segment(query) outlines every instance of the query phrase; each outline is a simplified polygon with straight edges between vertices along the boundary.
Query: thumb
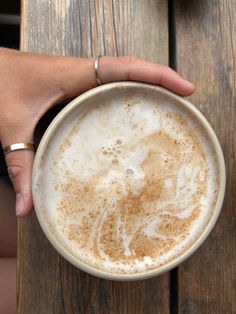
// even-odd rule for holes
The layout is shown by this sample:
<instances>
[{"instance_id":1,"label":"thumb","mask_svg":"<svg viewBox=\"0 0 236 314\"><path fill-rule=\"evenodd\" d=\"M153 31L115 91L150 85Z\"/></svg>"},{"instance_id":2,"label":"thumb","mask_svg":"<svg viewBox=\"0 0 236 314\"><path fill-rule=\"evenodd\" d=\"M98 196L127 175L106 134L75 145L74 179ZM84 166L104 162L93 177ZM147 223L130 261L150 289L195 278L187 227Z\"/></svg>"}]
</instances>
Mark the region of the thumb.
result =
<instances>
[{"instance_id":1,"label":"thumb","mask_svg":"<svg viewBox=\"0 0 236 314\"><path fill-rule=\"evenodd\" d=\"M8 169L9 176L13 184L16 194L16 215L21 217L25 216L31 212L33 208L33 204L31 192L32 168L34 157L34 152L31 150L19 150L17 151L13 151L6 154L6 161Z\"/></svg>"}]
</instances>

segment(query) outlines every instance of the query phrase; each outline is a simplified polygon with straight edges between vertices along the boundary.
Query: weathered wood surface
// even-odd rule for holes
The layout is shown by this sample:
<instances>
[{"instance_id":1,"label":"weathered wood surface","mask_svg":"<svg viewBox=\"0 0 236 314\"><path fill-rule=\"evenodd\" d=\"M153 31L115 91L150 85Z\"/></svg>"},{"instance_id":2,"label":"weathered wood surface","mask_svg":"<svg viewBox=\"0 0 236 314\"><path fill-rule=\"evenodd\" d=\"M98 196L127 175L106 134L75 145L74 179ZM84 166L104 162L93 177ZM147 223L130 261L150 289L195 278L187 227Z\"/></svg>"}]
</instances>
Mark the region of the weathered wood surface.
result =
<instances>
[{"instance_id":1,"label":"weathered wood surface","mask_svg":"<svg viewBox=\"0 0 236 314\"><path fill-rule=\"evenodd\" d=\"M234 0L223 0L189 1L172 1L175 20L176 42L176 51L171 54L175 57L177 69L183 76L193 81L198 88L191 100L207 117L214 128L222 144L228 172L226 196L223 209L216 226L204 245L186 262L178 268L178 289L175 288L177 304L171 307L172 312L186 314L203 313L236 313L236 210L235 206L236 192L236 143L235 139L236 121L236 71L235 67L236 49L236 4ZM168 63L168 15L166 1L124 1L86 1L58 0L54 1L22 0L21 49L30 51L79 56L88 56L100 54L113 55L132 54L162 63ZM42 233L35 216L20 221L18 235L18 311L22 313L72 313L169 313L169 274L142 282L120 283L97 279L77 270L58 255L50 245Z\"/></svg>"},{"instance_id":2,"label":"weathered wood surface","mask_svg":"<svg viewBox=\"0 0 236 314\"><path fill-rule=\"evenodd\" d=\"M106 55L134 55L161 63L168 64L168 13L167 2L163 0L151 0L147 1L137 0L100 0L89 0L85 1L71 0L22 0L21 45L22 50L55 54L60 54L86 57L99 54ZM136 313L164 314L169 313L169 274L145 281L122 283L97 279L76 269L59 256L51 246L43 234L38 223L35 214L28 218L20 220L18 226L18 312L24 314L49 314L56 313L75 314Z\"/></svg>"},{"instance_id":3,"label":"weathered wood surface","mask_svg":"<svg viewBox=\"0 0 236 314\"><path fill-rule=\"evenodd\" d=\"M100 0L56 0L52 1L26 0L22 0L21 43L21 49L30 51L79 56L87 57L99 54L104 55L133 55L166 64L168 63L168 9L166 0L151 0L147 1L137 0Z\"/></svg>"},{"instance_id":4,"label":"weathered wood surface","mask_svg":"<svg viewBox=\"0 0 236 314\"><path fill-rule=\"evenodd\" d=\"M211 235L196 254L178 269L178 291L179 313L188 314L198 314L205 313L224 314L236 313L236 187L236 82L236 2L232 0L226 0L218 1L214 0L186 1L176 1L176 56L177 70L194 82L197 87L195 95L191 98L194 103L205 115L209 120L216 132L223 147L227 170L227 187L225 200L221 215Z\"/></svg>"}]
</instances>

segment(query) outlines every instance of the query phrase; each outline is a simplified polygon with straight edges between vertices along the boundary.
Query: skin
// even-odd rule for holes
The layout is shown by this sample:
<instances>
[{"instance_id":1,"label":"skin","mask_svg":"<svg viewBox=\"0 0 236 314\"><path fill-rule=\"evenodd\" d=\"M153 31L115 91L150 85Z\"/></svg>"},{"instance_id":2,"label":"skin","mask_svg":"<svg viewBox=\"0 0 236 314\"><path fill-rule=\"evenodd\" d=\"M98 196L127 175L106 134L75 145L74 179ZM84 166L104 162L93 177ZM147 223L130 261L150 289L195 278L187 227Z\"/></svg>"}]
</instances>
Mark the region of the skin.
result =
<instances>
[{"instance_id":1,"label":"skin","mask_svg":"<svg viewBox=\"0 0 236 314\"><path fill-rule=\"evenodd\" d=\"M0 313L3 314L15 314L16 312L16 258L9 258L3 257L5 258L0 258L0 277L1 275L0 283L0 291L1 295L0 302Z\"/></svg>"},{"instance_id":2,"label":"skin","mask_svg":"<svg viewBox=\"0 0 236 314\"><path fill-rule=\"evenodd\" d=\"M81 59L83 58L40 55L22 52L3 48L0 48L0 116L1 120L0 129L0 140L3 147L19 142L32 142L35 127L42 116L53 106L66 99L75 97L84 92L92 88L97 86L95 78L94 65L94 58ZM160 85L182 96L190 96L194 91L194 86L189 82L180 77L178 74L166 66L156 64L132 57L101 57L99 63L99 76L103 84L111 82L128 80L137 81ZM16 194L16 212L17 216L23 217L29 214L33 207L31 192L31 181L32 167L34 156L34 152L27 150L14 151L6 155L6 160L8 168L8 172L13 184Z\"/></svg>"},{"instance_id":3,"label":"skin","mask_svg":"<svg viewBox=\"0 0 236 314\"><path fill-rule=\"evenodd\" d=\"M94 57L85 59L70 57L38 55L8 49L0 48L0 141L3 147L20 142L33 142L33 135L35 127L40 119L50 108L67 99L73 98L86 91L97 86L95 78L94 65ZM99 63L99 76L103 84L111 82L131 80L160 85L182 96L190 96L194 91L194 86L182 78L175 72L166 66L152 63L133 57L101 57ZM2 192L5 201L0 203L0 226L2 243L0 247L0 296L0 313L16 313L16 307L15 293L16 289L16 245L16 221L13 215L14 205L12 201L15 197L9 197L6 202L6 195L10 195L12 191ZM12 182L16 195L16 202L15 209L17 217L25 217L32 211L33 205L31 191L31 184L32 166L35 152L28 150L14 151L6 155L9 176ZM5 182L1 181L1 185L6 190Z\"/></svg>"}]
</instances>

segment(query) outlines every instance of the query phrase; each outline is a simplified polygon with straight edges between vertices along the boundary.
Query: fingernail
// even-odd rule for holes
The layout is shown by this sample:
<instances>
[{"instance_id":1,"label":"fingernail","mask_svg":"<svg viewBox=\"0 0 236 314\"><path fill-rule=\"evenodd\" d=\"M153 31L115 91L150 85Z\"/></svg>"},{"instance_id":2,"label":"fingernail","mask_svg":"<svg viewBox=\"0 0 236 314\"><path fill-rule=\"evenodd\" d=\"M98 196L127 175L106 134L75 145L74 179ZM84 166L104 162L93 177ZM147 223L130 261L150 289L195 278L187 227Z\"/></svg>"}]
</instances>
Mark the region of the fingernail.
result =
<instances>
[{"instance_id":1,"label":"fingernail","mask_svg":"<svg viewBox=\"0 0 236 314\"><path fill-rule=\"evenodd\" d=\"M187 80L184 80L187 86L188 84L188 88L189 87L194 89L195 87L192 83Z\"/></svg>"},{"instance_id":2,"label":"fingernail","mask_svg":"<svg viewBox=\"0 0 236 314\"><path fill-rule=\"evenodd\" d=\"M23 197L21 193L17 193L16 196L16 215L18 216L23 212L24 206L24 202Z\"/></svg>"}]
</instances>

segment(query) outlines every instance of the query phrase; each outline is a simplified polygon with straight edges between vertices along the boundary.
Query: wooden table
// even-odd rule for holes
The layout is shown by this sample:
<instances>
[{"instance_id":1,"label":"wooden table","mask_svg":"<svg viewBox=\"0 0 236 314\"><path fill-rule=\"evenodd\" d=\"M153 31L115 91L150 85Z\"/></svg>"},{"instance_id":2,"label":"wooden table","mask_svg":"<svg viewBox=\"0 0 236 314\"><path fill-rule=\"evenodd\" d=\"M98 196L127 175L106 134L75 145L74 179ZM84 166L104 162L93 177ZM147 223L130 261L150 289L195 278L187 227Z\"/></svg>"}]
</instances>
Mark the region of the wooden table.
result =
<instances>
[{"instance_id":1,"label":"wooden table","mask_svg":"<svg viewBox=\"0 0 236 314\"><path fill-rule=\"evenodd\" d=\"M197 86L197 91L190 99L206 116L214 128L223 147L228 175L226 196L222 211L216 226L204 245L187 261L179 267L166 274L146 281L130 282L114 282L95 278L76 269L57 254L43 234L34 214L26 219L19 220L18 227L18 305L19 313L26 314L92 313L99 314L128 313L132 314L145 313L149 314L182 313L204 313L225 314L236 313L236 134L236 0L178 0L174 1L150 0L22 0L21 50L78 56L113 55L134 55L160 63L168 64Z\"/></svg>"}]
</instances>

